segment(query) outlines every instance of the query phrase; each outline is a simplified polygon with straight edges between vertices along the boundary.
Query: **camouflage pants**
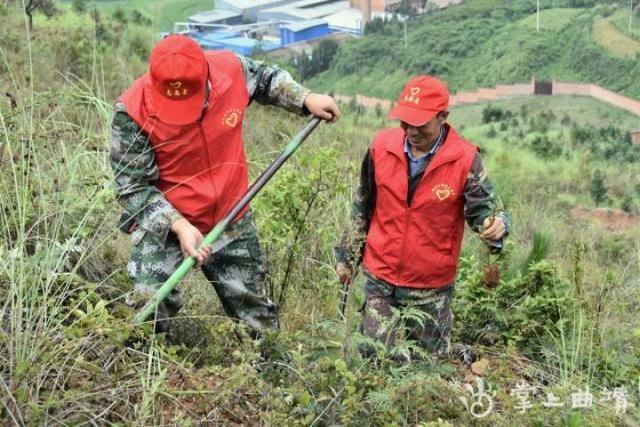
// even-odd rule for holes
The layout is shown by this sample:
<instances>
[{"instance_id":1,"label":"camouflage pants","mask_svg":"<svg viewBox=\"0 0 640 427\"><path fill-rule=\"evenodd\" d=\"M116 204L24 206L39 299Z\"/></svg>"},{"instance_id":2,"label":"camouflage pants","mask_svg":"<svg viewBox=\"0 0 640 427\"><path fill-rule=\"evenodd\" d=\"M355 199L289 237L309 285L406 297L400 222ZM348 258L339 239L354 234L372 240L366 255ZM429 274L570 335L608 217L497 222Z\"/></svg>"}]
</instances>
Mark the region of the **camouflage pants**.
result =
<instances>
[{"instance_id":1,"label":"camouflage pants","mask_svg":"<svg viewBox=\"0 0 640 427\"><path fill-rule=\"evenodd\" d=\"M229 228L219 240L227 244L215 252L201 267L202 271L215 290L227 315L245 322L256 336L267 329L279 329L278 308L266 295L265 287L266 277L266 267L263 253L260 247L254 223L250 212ZM132 235L132 249L128 266L128 272L134 282L134 293L128 301L131 305L140 306L152 296L177 268L183 260L179 242L176 235L170 232L165 246L160 244L141 229L137 229ZM168 332L171 319L183 305L182 297L177 288L158 306L155 318L155 332Z\"/></svg>"},{"instance_id":2,"label":"camouflage pants","mask_svg":"<svg viewBox=\"0 0 640 427\"><path fill-rule=\"evenodd\" d=\"M450 352L453 317L450 306L454 285L436 289L419 289L403 288L390 285L370 276L365 285L365 301L361 330L363 334L385 344L386 348L391 349L400 337L417 341L419 345L429 351L439 355L446 355ZM403 315L410 306L420 311L418 319Z\"/></svg>"}]
</instances>

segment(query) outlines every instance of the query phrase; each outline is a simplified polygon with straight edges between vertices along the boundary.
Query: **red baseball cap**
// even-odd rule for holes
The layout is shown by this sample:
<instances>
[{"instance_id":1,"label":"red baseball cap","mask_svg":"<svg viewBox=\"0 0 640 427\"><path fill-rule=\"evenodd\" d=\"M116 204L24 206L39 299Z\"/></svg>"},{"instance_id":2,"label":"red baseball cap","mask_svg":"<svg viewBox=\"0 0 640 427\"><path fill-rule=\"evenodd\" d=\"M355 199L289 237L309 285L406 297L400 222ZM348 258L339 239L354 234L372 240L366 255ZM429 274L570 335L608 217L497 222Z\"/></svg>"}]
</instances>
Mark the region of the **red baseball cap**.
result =
<instances>
[{"instance_id":1,"label":"red baseball cap","mask_svg":"<svg viewBox=\"0 0 640 427\"><path fill-rule=\"evenodd\" d=\"M165 123L176 125L182 125L195 122L200 116L204 102L208 75L208 65L204 53L198 44L189 37L181 35L170 35L162 40L152 49L149 62L149 72L151 88L148 92L156 116Z\"/></svg>"},{"instance_id":2,"label":"red baseball cap","mask_svg":"<svg viewBox=\"0 0 640 427\"><path fill-rule=\"evenodd\" d=\"M410 79L403 89L395 106L388 114L388 119L397 119L414 126L422 126L432 119L437 113L447 110L449 101L449 92L445 83L436 77L426 75L422 75Z\"/></svg>"}]
</instances>

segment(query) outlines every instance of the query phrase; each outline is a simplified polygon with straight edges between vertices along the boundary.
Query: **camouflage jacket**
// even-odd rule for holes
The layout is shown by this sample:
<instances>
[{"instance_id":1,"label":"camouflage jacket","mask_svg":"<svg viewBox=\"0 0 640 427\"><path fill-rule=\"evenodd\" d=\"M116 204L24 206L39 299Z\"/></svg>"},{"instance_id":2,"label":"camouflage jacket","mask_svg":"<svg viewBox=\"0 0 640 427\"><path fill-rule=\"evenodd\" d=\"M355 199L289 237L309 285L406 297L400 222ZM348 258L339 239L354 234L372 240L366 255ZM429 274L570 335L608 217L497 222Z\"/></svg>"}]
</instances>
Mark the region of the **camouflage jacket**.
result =
<instances>
[{"instance_id":1,"label":"camouflage jacket","mask_svg":"<svg viewBox=\"0 0 640 427\"><path fill-rule=\"evenodd\" d=\"M110 157L111 166L114 172L117 200L129 215L133 217L140 227L155 237L158 242L165 243L171 224L182 216L170 203L156 186L159 179L159 170L149 138L128 115L123 104L117 101L111 126ZM284 70L255 61L238 55L244 74L250 101L254 100L263 105L274 105L301 115L309 114L304 105L304 99L310 91L294 81L290 74Z\"/></svg>"},{"instance_id":2,"label":"camouflage jacket","mask_svg":"<svg viewBox=\"0 0 640 427\"><path fill-rule=\"evenodd\" d=\"M362 163L360 181L356 197L353 203L350 221L344 231L340 246L336 250L336 258L338 262L350 265L353 270L360 264L363 256L369 226L376 202L376 188L374 167L369 149ZM504 219L507 231L505 236L509 233L510 219L504 208L501 200L495 193L494 188L487 175L480 153L476 153L464 187L463 195L464 199L464 216L470 227L476 232L480 232L484 221L487 217L499 215ZM428 162L423 167L422 172L413 177L407 174L409 194L408 199L410 200L424 172L428 166ZM488 244L492 252L500 251L502 245L502 240Z\"/></svg>"}]
</instances>

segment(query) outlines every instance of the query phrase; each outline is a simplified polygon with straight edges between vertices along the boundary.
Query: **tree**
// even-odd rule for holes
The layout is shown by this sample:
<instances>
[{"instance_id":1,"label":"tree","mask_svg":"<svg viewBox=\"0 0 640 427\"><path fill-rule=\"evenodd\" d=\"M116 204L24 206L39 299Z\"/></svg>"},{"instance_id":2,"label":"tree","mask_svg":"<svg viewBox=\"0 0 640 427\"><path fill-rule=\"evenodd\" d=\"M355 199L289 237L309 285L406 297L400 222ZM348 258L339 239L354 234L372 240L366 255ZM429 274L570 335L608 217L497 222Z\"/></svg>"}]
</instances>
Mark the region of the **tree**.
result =
<instances>
[{"instance_id":1,"label":"tree","mask_svg":"<svg viewBox=\"0 0 640 427\"><path fill-rule=\"evenodd\" d=\"M131 11L131 16L132 22L138 25L149 26L151 26L152 23L150 19L145 16L140 12L136 9L133 9L132 13Z\"/></svg>"},{"instance_id":2,"label":"tree","mask_svg":"<svg viewBox=\"0 0 640 427\"><path fill-rule=\"evenodd\" d=\"M339 45L335 40L330 39L326 39L321 41L317 47L313 49L311 63L311 71L313 75L317 74L326 70L330 67L332 61L338 49Z\"/></svg>"},{"instance_id":3,"label":"tree","mask_svg":"<svg viewBox=\"0 0 640 427\"><path fill-rule=\"evenodd\" d=\"M38 10L45 14L45 16L50 17L54 16L58 11L55 5L53 0L29 0L25 7L25 13L27 14L29 22L29 29L33 31L33 13Z\"/></svg>"},{"instance_id":4,"label":"tree","mask_svg":"<svg viewBox=\"0 0 640 427\"><path fill-rule=\"evenodd\" d=\"M301 82L311 77L312 71L312 66L311 61L307 52L303 50L297 57L295 62L300 76Z\"/></svg>"},{"instance_id":5,"label":"tree","mask_svg":"<svg viewBox=\"0 0 640 427\"><path fill-rule=\"evenodd\" d=\"M598 206L606 199L607 189L605 185L603 176L601 170L596 170L591 180L590 189L590 194L596 205L596 207Z\"/></svg>"},{"instance_id":6,"label":"tree","mask_svg":"<svg viewBox=\"0 0 640 427\"><path fill-rule=\"evenodd\" d=\"M375 16L370 22L366 23L364 29L364 33L365 35L373 33L384 33L385 20L379 16Z\"/></svg>"},{"instance_id":7,"label":"tree","mask_svg":"<svg viewBox=\"0 0 640 427\"><path fill-rule=\"evenodd\" d=\"M86 12L87 8L86 0L73 0L72 6L73 10L80 14Z\"/></svg>"},{"instance_id":8,"label":"tree","mask_svg":"<svg viewBox=\"0 0 640 427\"><path fill-rule=\"evenodd\" d=\"M621 201L621 206L622 210L630 214L634 214L635 208L633 198L630 194L625 194Z\"/></svg>"},{"instance_id":9,"label":"tree","mask_svg":"<svg viewBox=\"0 0 640 427\"><path fill-rule=\"evenodd\" d=\"M127 16L123 8L119 6L117 7L116 7L112 13L112 18L116 21L118 22L126 25L128 21Z\"/></svg>"}]
</instances>

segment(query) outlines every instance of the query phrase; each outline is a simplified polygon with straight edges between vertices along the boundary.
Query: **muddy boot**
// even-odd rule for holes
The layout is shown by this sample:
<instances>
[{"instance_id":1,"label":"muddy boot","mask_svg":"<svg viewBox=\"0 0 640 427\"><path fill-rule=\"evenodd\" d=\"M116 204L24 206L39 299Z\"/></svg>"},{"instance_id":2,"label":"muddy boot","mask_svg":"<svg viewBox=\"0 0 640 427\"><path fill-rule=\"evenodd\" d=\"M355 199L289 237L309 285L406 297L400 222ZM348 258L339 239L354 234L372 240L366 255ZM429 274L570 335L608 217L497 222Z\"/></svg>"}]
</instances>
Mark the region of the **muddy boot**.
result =
<instances>
[{"instance_id":1,"label":"muddy boot","mask_svg":"<svg viewBox=\"0 0 640 427\"><path fill-rule=\"evenodd\" d=\"M450 353L451 357L460 361L467 366L471 366L478 358L477 354L474 351L471 346L463 344L453 344L451 347L451 351Z\"/></svg>"}]
</instances>

